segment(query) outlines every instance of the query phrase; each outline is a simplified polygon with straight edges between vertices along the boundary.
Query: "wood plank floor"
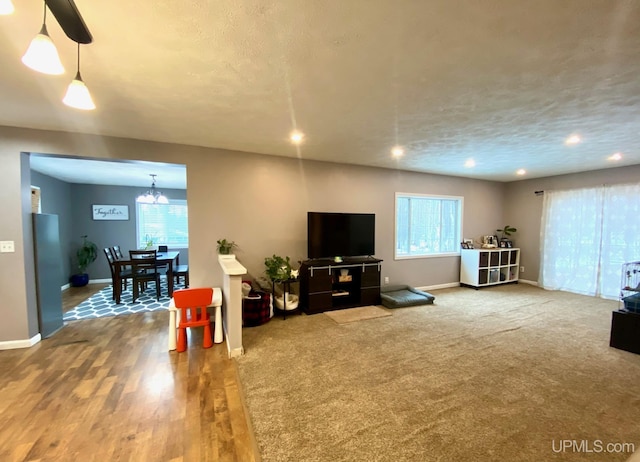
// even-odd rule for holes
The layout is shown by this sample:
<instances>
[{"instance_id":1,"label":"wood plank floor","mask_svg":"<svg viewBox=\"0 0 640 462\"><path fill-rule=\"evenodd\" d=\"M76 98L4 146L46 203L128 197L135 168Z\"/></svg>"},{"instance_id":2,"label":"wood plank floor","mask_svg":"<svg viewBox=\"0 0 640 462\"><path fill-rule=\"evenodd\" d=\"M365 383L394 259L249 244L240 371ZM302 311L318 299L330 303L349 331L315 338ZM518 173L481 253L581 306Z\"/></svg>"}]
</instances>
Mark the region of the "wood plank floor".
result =
<instances>
[{"instance_id":1,"label":"wood plank floor","mask_svg":"<svg viewBox=\"0 0 640 462\"><path fill-rule=\"evenodd\" d=\"M162 311L70 322L58 333L28 349L0 351L0 416L0 461L257 461L259 457L243 403L235 362L227 358L226 344L222 343L206 350L202 349L201 330L189 337L189 349L185 353L167 352L168 312Z\"/></svg>"}]
</instances>

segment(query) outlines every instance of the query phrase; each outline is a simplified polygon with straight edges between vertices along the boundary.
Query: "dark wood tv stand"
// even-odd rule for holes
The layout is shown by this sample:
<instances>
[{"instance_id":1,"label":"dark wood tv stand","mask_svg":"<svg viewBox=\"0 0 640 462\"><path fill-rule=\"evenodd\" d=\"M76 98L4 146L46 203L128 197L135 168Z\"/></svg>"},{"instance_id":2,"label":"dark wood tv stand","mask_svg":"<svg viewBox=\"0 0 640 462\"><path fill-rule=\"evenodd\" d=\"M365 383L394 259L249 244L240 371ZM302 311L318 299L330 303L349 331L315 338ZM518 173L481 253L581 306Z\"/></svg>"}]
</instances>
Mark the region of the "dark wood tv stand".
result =
<instances>
[{"instance_id":1,"label":"dark wood tv stand","mask_svg":"<svg viewBox=\"0 0 640 462\"><path fill-rule=\"evenodd\" d=\"M349 257L340 262L336 262L332 259L315 259L302 262L300 269L300 306L305 313L310 314L359 306L380 304L380 288L381 260L373 257Z\"/></svg>"}]
</instances>

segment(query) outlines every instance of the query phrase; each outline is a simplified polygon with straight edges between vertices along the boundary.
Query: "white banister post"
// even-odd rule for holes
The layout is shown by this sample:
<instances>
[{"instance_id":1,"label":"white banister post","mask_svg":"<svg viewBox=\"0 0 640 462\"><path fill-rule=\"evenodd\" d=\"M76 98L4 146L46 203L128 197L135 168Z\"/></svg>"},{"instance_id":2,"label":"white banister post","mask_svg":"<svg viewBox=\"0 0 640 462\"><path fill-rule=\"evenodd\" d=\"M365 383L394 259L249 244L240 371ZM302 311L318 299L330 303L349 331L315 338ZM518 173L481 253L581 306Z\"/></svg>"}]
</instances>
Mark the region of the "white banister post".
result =
<instances>
[{"instance_id":1,"label":"white banister post","mask_svg":"<svg viewBox=\"0 0 640 462\"><path fill-rule=\"evenodd\" d=\"M247 273L246 268L237 261L233 255L219 255L218 259L223 272L223 288L222 292L223 298L222 310L223 314L223 324L226 338L229 357L237 357L244 353L242 341L242 275Z\"/></svg>"}]
</instances>

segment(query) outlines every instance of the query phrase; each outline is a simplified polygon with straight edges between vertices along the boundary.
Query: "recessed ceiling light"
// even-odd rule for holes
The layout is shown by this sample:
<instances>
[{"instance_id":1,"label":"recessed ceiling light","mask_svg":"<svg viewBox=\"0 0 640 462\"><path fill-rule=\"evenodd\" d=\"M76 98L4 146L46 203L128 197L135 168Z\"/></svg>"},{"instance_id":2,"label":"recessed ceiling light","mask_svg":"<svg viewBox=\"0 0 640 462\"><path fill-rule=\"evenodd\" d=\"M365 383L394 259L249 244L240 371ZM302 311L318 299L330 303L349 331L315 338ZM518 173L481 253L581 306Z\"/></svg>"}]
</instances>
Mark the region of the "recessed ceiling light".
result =
<instances>
[{"instance_id":1,"label":"recessed ceiling light","mask_svg":"<svg viewBox=\"0 0 640 462\"><path fill-rule=\"evenodd\" d=\"M290 139L293 143L297 144L301 143L304 137L304 134L300 132L296 131L290 135Z\"/></svg>"},{"instance_id":2,"label":"recessed ceiling light","mask_svg":"<svg viewBox=\"0 0 640 462\"><path fill-rule=\"evenodd\" d=\"M581 142L582 141L580 136L576 134L572 134L574 135L570 135L565 141L565 144L569 146L571 145L575 145Z\"/></svg>"},{"instance_id":3,"label":"recessed ceiling light","mask_svg":"<svg viewBox=\"0 0 640 462\"><path fill-rule=\"evenodd\" d=\"M516 174L520 176L524 175L526 174L526 170L524 169L520 169L516 171Z\"/></svg>"},{"instance_id":4,"label":"recessed ceiling light","mask_svg":"<svg viewBox=\"0 0 640 462\"><path fill-rule=\"evenodd\" d=\"M403 148L399 146L394 146L396 147L392 148L392 155L395 157L399 157L403 155L404 155L404 150Z\"/></svg>"},{"instance_id":5,"label":"recessed ceiling light","mask_svg":"<svg viewBox=\"0 0 640 462\"><path fill-rule=\"evenodd\" d=\"M617 161L622 159L622 154L618 152L619 153L615 153L608 157L608 160L613 161Z\"/></svg>"},{"instance_id":6,"label":"recessed ceiling light","mask_svg":"<svg viewBox=\"0 0 640 462\"><path fill-rule=\"evenodd\" d=\"M476 164L474 159L469 159L465 162L464 166L468 168L475 167Z\"/></svg>"}]
</instances>

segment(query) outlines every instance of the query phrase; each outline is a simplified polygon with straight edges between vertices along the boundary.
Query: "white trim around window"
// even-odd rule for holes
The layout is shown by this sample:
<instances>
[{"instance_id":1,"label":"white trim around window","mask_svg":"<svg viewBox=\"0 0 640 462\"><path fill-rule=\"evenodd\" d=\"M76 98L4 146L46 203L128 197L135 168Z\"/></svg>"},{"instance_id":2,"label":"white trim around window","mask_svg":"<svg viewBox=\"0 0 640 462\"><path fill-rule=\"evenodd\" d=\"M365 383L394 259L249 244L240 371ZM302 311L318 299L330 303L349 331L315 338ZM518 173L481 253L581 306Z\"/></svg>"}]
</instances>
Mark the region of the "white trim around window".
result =
<instances>
[{"instance_id":1,"label":"white trim around window","mask_svg":"<svg viewBox=\"0 0 640 462\"><path fill-rule=\"evenodd\" d=\"M396 192L395 197L394 245L394 259L424 258L450 256L458 256L460 252L464 198L459 196L432 195Z\"/></svg>"},{"instance_id":2,"label":"white trim around window","mask_svg":"<svg viewBox=\"0 0 640 462\"><path fill-rule=\"evenodd\" d=\"M172 249L188 248L188 209L186 200L172 199L169 204L154 204L136 203L137 247L144 248L148 240L151 240L151 246L165 245Z\"/></svg>"}]
</instances>

